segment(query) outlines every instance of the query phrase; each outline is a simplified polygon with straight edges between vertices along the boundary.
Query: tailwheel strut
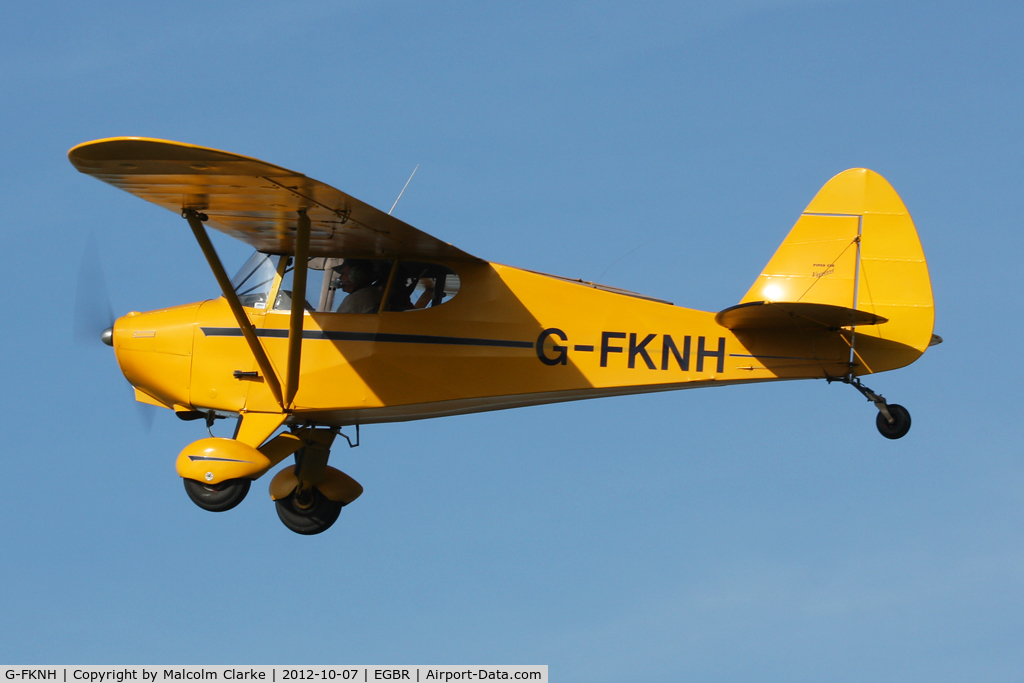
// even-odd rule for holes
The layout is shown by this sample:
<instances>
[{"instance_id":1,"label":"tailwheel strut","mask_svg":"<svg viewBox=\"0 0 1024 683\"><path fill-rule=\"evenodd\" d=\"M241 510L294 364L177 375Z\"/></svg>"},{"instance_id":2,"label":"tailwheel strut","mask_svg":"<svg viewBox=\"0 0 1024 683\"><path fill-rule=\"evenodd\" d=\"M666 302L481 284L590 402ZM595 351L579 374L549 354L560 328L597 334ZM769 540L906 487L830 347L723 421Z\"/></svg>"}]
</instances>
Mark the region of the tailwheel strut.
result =
<instances>
[{"instance_id":1,"label":"tailwheel strut","mask_svg":"<svg viewBox=\"0 0 1024 683\"><path fill-rule=\"evenodd\" d=\"M854 387L870 402L874 404L878 410L876 418L876 426L881 435L889 439L899 439L907 434L911 426L911 417L909 411L901 405L888 403L883 396L874 392L863 384L859 378L846 376L842 378L833 378L828 380L829 382L837 380Z\"/></svg>"}]
</instances>

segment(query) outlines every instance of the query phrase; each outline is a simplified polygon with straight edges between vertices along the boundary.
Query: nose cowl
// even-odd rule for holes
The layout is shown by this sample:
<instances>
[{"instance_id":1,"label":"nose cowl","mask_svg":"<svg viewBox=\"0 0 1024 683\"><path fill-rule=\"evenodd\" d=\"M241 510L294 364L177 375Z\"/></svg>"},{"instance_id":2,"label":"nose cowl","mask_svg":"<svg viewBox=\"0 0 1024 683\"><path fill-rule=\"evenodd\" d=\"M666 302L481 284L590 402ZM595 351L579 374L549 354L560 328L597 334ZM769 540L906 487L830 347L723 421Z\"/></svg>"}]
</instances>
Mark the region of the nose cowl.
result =
<instances>
[{"instance_id":1,"label":"nose cowl","mask_svg":"<svg viewBox=\"0 0 1024 683\"><path fill-rule=\"evenodd\" d=\"M112 341L121 370L133 386L166 405L188 405L193 331L199 303L144 313L130 313L117 321L112 332Z\"/></svg>"}]
</instances>

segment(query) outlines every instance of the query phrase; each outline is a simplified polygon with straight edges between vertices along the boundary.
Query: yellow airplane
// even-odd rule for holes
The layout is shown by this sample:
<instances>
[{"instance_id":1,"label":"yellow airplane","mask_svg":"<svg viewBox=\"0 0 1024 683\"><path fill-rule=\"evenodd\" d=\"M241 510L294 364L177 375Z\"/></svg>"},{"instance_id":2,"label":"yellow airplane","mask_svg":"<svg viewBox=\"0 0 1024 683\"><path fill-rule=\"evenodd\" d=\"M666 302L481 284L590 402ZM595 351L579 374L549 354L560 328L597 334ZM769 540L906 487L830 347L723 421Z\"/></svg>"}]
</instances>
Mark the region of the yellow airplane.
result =
<instances>
[{"instance_id":1,"label":"yellow airplane","mask_svg":"<svg viewBox=\"0 0 1024 683\"><path fill-rule=\"evenodd\" d=\"M941 338L933 335L934 306L927 264L914 224L901 199L885 179L868 169L850 169L829 180L813 199L740 303L715 313L689 309L621 289L497 264L472 256L338 190L296 172L249 157L177 142L127 137L84 142L68 152L76 169L183 216L197 240L224 295L219 298L146 313L129 312L103 333L138 401L172 409L183 419L238 418L234 438L202 438L183 449L175 465L193 502L212 512L230 509L243 500L252 482L292 454L296 461L273 476L269 488L283 524L300 535L325 531L363 490L352 478L327 464L332 443L343 427L354 427L357 446L359 426L599 397L776 380L823 379L851 384L878 408L876 426L885 438L899 439L910 429L910 413L862 385L860 376L907 366ZM255 253L232 279L227 275L207 235L206 224L255 248Z\"/></svg>"}]
</instances>

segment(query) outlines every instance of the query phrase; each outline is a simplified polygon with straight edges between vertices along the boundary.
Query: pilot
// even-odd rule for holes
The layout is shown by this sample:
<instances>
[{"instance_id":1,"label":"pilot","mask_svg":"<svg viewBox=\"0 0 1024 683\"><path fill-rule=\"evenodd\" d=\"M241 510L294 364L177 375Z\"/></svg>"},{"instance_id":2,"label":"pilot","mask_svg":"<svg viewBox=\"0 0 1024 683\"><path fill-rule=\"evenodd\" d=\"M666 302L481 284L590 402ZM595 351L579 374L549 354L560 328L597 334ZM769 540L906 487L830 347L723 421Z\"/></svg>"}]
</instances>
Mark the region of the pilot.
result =
<instances>
[{"instance_id":1,"label":"pilot","mask_svg":"<svg viewBox=\"0 0 1024 683\"><path fill-rule=\"evenodd\" d=\"M379 309L382 294L373 284L373 265L369 260L355 259L346 259L340 268L341 289L348 294L336 311L340 313L376 313Z\"/></svg>"}]
</instances>

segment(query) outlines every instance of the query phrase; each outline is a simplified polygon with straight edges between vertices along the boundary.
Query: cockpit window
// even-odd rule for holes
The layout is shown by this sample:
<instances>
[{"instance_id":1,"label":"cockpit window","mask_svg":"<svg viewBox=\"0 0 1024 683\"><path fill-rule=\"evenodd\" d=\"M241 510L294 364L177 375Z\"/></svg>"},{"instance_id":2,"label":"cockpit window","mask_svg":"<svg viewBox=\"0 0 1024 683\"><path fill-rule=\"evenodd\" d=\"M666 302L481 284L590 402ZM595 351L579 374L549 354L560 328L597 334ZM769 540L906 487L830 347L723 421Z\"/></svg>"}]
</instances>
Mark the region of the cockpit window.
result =
<instances>
[{"instance_id":1,"label":"cockpit window","mask_svg":"<svg viewBox=\"0 0 1024 683\"><path fill-rule=\"evenodd\" d=\"M305 309L310 312L375 313L379 311L381 299L393 265L391 260L350 259L314 257L308 260L305 299ZM289 257L273 309L277 311L290 311L292 306L294 261Z\"/></svg>"},{"instance_id":2,"label":"cockpit window","mask_svg":"<svg viewBox=\"0 0 1024 683\"><path fill-rule=\"evenodd\" d=\"M460 279L454 271L442 265L407 261L399 261L388 298L386 311L412 311L436 306L448 301L458 293L460 286Z\"/></svg>"},{"instance_id":3,"label":"cockpit window","mask_svg":"<svg viewBox=\"0 0 1024 683\"><path fill-rule=\"evenodd\" d=\"M412 311L435 307L448 301L458 293L461 284L458 275L448 267L432 263L378 259L354 259L314 257L308 260L306 290L303 297L304 309L309 312L365 313ZM294 258L255 252L230 281L243 306L261 309L268 308L268 299L278 273L281 277L272 310L278 312L291 311L293 297Z\"/></svg>"},{"instance_id":4,"label":"cockpit window","mask_svg":"<svg viewBox=\"0 0 1024 683\"><path fill-rule=\"evenodd\" d=\"M271 255L255 252L235 275L231 280L231 284L242 305L259 309L266 308L269 294L273 285L280 257L276 255Z\"/></svg>"}]
</instances>

